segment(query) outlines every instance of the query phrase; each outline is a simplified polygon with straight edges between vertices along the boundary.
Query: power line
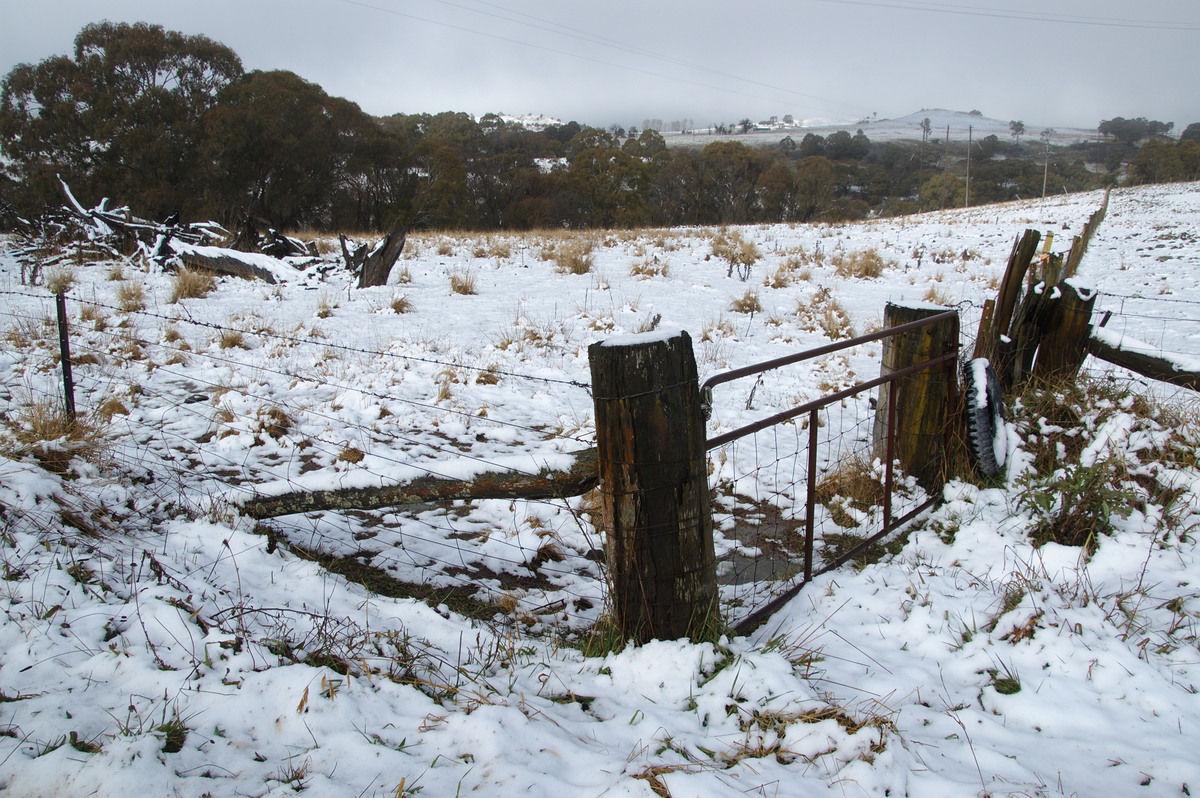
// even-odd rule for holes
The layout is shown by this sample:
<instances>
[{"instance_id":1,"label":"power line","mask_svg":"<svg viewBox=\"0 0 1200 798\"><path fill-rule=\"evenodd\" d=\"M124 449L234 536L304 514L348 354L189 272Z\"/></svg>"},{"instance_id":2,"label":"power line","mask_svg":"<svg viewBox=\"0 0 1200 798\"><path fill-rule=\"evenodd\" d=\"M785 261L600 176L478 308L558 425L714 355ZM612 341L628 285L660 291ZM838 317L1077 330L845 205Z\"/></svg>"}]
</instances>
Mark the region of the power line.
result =
<instances>
[{"instance_id":1,"label":"power line","mask_svg":"<svg viewBox=\"0 0 1200 798\"><path fill-rule=\"evenodd\" d=\"M834 5L848 5L934 13L1075 25L1154 30L1185 31L1200 31L1200 24L1189 22L1175 22L1101 17L1086 15L1070 15L1041 12L1028 12L991 8L974 8L966 6L927 2L896 0L812 0Z\"/></svg>"}]
</instances>

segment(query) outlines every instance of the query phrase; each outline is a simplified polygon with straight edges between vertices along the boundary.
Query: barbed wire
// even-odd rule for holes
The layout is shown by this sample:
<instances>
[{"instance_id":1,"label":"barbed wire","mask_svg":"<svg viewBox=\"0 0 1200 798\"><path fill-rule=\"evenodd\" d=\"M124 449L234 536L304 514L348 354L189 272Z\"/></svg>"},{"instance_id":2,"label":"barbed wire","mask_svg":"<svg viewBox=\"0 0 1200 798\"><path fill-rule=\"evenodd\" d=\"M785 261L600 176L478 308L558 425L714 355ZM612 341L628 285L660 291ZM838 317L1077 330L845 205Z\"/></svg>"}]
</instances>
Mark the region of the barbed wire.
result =
<instances>
[{"instance_id":1,"label":"barbed wire","mask_svg":"<svg viewBox=\"0 0 1200 798\"><path fill-rule=\"evenodd\" d=\"M189 316L170 316L143 310L131 310L93 300L87 300L75 297L76 301L111 311L172 322L182 322L219 331L235 332L280 340L295 344L306 344L364 355L395 358L452 368L456 368L551 384L559 384L583 389L590 394L591 385L574 380L550 378L493 368L489 366L478 366L409 354L366 349L309 338L286 335L278 332L234 327L195 319ZM0 291L0 295L17 296L46 299L45 295L8 290Z\"/></svg>"}]
</instances>

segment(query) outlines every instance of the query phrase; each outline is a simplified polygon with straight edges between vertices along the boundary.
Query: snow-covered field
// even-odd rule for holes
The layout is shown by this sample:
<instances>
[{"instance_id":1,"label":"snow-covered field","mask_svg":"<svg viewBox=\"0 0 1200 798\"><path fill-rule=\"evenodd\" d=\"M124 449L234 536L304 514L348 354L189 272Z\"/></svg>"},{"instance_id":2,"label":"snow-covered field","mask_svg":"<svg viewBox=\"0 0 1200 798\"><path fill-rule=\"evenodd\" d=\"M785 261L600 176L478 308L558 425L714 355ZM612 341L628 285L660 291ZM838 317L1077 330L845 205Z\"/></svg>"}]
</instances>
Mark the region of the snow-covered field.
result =
<instances>
[{"instance_id":1,"label":"snow-covered field","mask_svg":"<svg viewBox=\"0 0 1200 798\"><path fill-rule=\"evenodd\" d=\"M1200 513L1199 473L1181 455L1168 465L1148 458L1178 435L1195 447L1196 407L1191 395L1133 380L1134 391L1165 395L1171 413L1139 420L1129 400L1083 430L1082 463L1117 457L1144 481L1170 489L1113 511L1115 529L1087 559L1074 546L1029 544L1038 503L1029 501L1027 435L1052 435L1052 422L1012 432L1013 471L995 488L955 481L898 552L859 570L848 566L818 578L755 634L704 645L669 640L589 658L577 642L604 611L601 541L583 501L454 503L383 512L314 513L255 524L236 508L252 492L561 464L593 441L587 345L625 332L688 330L705 376L829 342L832 327L878 328L886 301L936 302L960 308L968 352L983 300L993 295L1013 240L1027 227L1055 233L1059 252L1104 199L1097 193L856 224L596 233L590 272L566 274L543 254L568 248L558 234L414 237L387 287L360 290L337 270L277 286L226 278L206 297L170 302L174 279L131 262L78 263L69 297L77 403L102 445L58 475L43 469L17 434L60 396L52 297L43 287L22 286L14 257L0 253L0 394L7 420L0 470L0 606L0 789L12 795L414 795L763 796L1188 795L1198 789L1200 571L1193 536ZM1200 355L1200 183L1117 190L1079 276L1100 291L1109 330L1171 352ZM878 374L878 349L869 347L716 389L711 435ZM791 483L760 463L786 461L791 431L712 452L720 552L750 554L723 532L742 499L781 506ZM369 592L297 551L409 585L430 602ZM712 248L718 237L753 243L759 255L745 281ZM868 251L884 260L881 277L838 275L836 264ZM734 613L737 585L723 594Z\"/></svg>"}]
</instances>

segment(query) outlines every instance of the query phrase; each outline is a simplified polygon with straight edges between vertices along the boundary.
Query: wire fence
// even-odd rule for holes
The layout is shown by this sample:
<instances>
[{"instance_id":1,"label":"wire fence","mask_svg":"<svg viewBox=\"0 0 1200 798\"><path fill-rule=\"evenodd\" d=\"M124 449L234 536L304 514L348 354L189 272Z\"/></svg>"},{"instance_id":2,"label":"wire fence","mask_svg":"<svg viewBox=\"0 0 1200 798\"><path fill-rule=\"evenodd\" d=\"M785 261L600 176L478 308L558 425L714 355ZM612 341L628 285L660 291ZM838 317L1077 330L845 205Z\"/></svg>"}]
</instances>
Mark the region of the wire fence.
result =
<instances>
[{"instance_id":1,"label":"wire fence","mask_svg":"<svg viewBox=\"0 0 1200 798\"><path fill-rule=\"evenodd\" d=\"M440 401L386 390L384 375L417 365L488 375L481 388L500 380L522 380L563 391L588 389L583 383L396 350L358 347L302 335L74 299L70 302L71 354L81 417L104 426L105 455L115 468L167 504L209 514L268 483L305 491L323 471L389 483L399 471L449 479L465 460L491 470L514 471L508 452L580 448L589 442L587 431L516 423ZM593 624L604 603L599 541L576 507L562 500L486 500L470 504L426 505L386 512L319 512L270 520L271 536L307 554L342 563L344 573L365 572L392 580L398 593L410 588L465 595L496 608L497 616L532 626L584 627ZM10 408L58 407L63 400L53 295L9 290L11 301L0 310L14 354L0 389ZM348 357L370 361L372 367L312 368ZM222 345L222 336L240 336L240 345Z\"/></svg>"},{"instance_id":2,"label":"wire fence","mask_svg":"<svg viewBox=\"0 0 1200 798\"><path fill-rule=\"evenodd\" d=\"M216 512L223 502L253 495L263 482L309 489L308 475L325 471L392 481L400 468L451 479L447 463L467 460L494 470L515 470L496 454L590 445L590 431L517 423L428 397L388 390L387 374L411 367L452 370L497 379L528 381L546 390L591 392L585 383L387 347L358 347L299 333L282 333L261 324L222 324L181 313L167 314L76 298L71 299L71 347L81 411L103 421L112 464L163 502L200 514ZM485 500L366 512L319 512L272 519L271 536L307 553L389 579L401 590L419 586L429 595L458 593L495 607L498 619L515 619L531 628L583 629L593 624L605 607L603 545L579 500ZM846 396L794 419L750 433L709 452L720 589L725 617L734 625L849 552L865 553L886 521L881 496L889 477L875 434L877 392L868 390ZM0 309L12 360L0 384L0 399L12 407L58 404L62 397L52 294L4 290L13 300ZM1200 334L1200 301L1103 293L1096 318L1164 351L1185 351ZM930 500L914 480L899 477L891 487L891 517L904 517ZM746 408L776 402L778 393L762 377L746 393ZM837 375L847 354L830 352L810 365L814 371ZM458 418L460 428L448 433L431 427L430 418ZM856 344L857 357L877 358L878 342ZM822 385L830 394L850 384L835 376ZM367 370L344 362L345 357L372 364ZM470 445L479 434L490 440L483 448Z\"/></svg>"}]
</instances>

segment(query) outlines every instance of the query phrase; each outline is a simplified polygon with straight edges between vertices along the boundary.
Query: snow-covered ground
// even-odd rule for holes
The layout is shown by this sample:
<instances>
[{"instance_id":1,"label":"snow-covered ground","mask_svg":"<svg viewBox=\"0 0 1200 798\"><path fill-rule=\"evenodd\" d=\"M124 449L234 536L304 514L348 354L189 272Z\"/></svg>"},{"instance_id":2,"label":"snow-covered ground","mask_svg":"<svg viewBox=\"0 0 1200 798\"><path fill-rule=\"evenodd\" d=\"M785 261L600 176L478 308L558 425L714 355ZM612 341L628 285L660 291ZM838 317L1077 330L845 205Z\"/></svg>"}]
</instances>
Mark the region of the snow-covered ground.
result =
<instances>
[{"instance_id":1,"label":"snow-covered ground","mask_svg":"<svg viewBox=\"0 0 1200 798\"><path fill-rule=\"evenodd\" d=\"M1152 460L1178 434L1195 447L1195 401L1171 390L1171 414L1144 420L1120 403L1085 431L1079 460L1089 466L1111 456L1168 493L1112 510L1115 528L1086 559L1076 547L1029 544L1039 505L1028 497L1028 441L1014 431L1009 480L990 488L956 480L899 551L859 570L848 566L818 578L754 634L704 645L669 640L589 658L577 643L604 611L601 541L583 501L453 503L382 512L314 513L255 524L236 509L251 492L356 484L422 474L457 476L497 467L558 466L593 440L587 345L646 329L689 331L704 376L827 343L840 306L856 333L879 326L886 301L936 302L960 308L966 346L1022 229L1055 232L1059 252L1104 199L1095 193L857 224L597 233L588 274L563 273L543 253L566 249L558 234L415 237L387 287L359 290L337 270L276 286L226 278L206 297L170 302L172 278L129 263L79 263L69 295L77 402L85 418L104 421L99 448L62 475L48 472L7 433L0 473L0 606L0 788L13 795L374 795L803 796L1187 795L1198 789L1200 571L1193 536L1200 505L1195 459ZM1175 353L1200 355L1200 183L1116 191L1079 277L1098 290L1109 330ZM22 286L13 256L0 253L0 398L10 426L27 425L60 392L52 298L43 287ZM732 534L732 516L768 505L786 515L797 433L787 430L713 452L719 553L752 555ZM716 389L711 435L878 374L878 349L870 346ZM406 584L431 600L392 598L330 572L348 566ZM735 233L760 253L745 282L712 246ZM836 264L868 251L886 264L877 279L838 274ZM866 411L850 402L842 424L853 441ZM732 583L721 588L731 617L744 597Z\"/></svg>"}]
</instances>

